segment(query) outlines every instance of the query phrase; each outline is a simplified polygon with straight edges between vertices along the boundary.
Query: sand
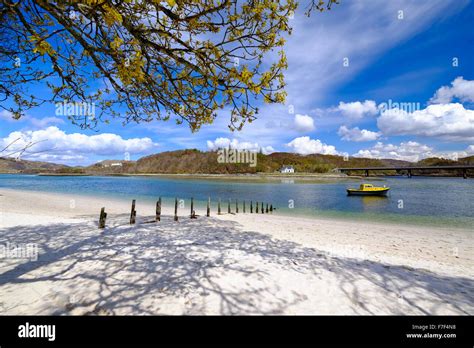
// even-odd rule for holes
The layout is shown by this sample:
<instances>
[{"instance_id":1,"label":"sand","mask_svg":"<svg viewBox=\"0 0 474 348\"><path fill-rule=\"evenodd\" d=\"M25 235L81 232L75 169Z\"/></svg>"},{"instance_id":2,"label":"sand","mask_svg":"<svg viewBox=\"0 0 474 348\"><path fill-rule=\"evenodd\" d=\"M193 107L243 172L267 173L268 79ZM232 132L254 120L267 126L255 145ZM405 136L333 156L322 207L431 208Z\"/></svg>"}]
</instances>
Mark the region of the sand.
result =
<instances>
[{"instance_id":1,"label":"sand","mask_svg":"<svg viewBox=\"0 0 474 348\"><path fill-rule=\"evenodd\" d=\"M213 210L210 219L204 216L205 210L198 210L199 219L188 219L188 208L179 210L180 222L173 222L172 206L164 205L162 221L154 223L154 204L137 202L137 224L129 226L130 202L107 198L13 190L0 188L0 245L36 245L38 252L37 259L6 257L0 258L0 314L128 315L275 314L355 314L474 315L474 231L416 226L293 217L276 214L226 214L218 216ZM103 231L97 228L99 211L103 205L108 213L107 226Z\"/></svg>"}]
</instances>

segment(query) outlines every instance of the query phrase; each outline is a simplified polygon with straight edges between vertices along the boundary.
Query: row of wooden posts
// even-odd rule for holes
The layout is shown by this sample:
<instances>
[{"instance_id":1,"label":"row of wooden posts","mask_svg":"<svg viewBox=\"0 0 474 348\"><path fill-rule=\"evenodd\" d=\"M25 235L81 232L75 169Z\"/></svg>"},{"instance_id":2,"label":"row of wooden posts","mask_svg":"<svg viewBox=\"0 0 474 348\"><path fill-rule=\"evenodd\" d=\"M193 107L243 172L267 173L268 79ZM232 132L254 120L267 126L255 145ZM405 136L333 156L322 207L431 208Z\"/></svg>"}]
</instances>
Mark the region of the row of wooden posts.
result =
<instances>
[{"instance_id":1,"label":"row of wooden posts","mask_svg":"<svg viewBox=\"0 0 474 348\"><path fill-rule=\"evenodd\" d=\"M255 210L253 205L253 201L250 201L250 213L272 213L276 208L271 204L266 203L266 207L262 201L260 207L260 209L258 200L255 205ZM107 214L104 206L101 210L99 220L99 228L105 228ZM130 224L133 225L136 221L136 217L137 213L135 208L136 204L135 198L132 202L130 217ZM161 196L156 204L156 214L155 221L157 222L161 220L161 213L162 201ZM194 209L194 199L191 198L190 219L196 219L197 217L196 213ZM175 198L174 215L174 221L178 221L178 198ZM210 205L211 201L209 196L207 203L206 217L210 217ZM234 214L231 209L232 202L229 198L228 203L227 212L230 214ZM219 198L218 203L217 211L218 215L222 215L221 202ZM239 206L237 198L235 201L235 213L239 213ZM246 213L246 202L244 199L243 204L243 213Z\"/></svg>"}]
</instances>

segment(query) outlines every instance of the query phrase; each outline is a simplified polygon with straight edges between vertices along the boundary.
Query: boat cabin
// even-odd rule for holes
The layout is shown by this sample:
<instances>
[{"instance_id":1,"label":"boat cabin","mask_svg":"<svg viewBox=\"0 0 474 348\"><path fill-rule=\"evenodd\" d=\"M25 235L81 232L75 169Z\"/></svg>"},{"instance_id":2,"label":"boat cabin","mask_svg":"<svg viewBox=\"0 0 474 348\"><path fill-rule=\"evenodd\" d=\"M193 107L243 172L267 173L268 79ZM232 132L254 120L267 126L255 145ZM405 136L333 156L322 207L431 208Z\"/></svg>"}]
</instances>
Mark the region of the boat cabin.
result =
<instances>
[{"instance_id":1,"label":"boat cabin","mask_svg":"<svg viewBox=\"0 0 474 348\"><path fill-rule=\"evenodd\" d=\"M347 193L350 195L386 195L386 194L390 189L390 188L383 186L385 187L375 187L371 184L360 184L359 189L347 189Z\"/></svg>"}]
</instances>

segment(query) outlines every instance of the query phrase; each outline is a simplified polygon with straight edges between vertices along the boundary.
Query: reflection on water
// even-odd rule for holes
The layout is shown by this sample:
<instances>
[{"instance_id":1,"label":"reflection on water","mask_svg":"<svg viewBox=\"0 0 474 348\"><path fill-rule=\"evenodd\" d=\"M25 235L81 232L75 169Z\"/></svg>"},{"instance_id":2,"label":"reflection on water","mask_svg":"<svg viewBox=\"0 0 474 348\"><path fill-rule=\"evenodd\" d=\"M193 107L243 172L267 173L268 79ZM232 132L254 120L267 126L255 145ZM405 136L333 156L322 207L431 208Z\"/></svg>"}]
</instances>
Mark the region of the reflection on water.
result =
<instances>
[{"instance_id":1,"label":"reflection on water","mask_svg":"<svg viewBox=\"0 0 474 348\"><path fill-rule=\"evenodd\" d=\"M357 198L361 199L364 208L369 209L372 207L383 207L388 205L389 201L387 196L349 196L352 198Z\"/></svg>"},{"instance_id":2,"label":"reflection on water","mask_svg":"<svg viewBox=\"0 0 474 348\"><path fill-rule=\"evenodd\" d=\"M281 183L286 184L293 184L296 182L292 179L281 179Z\"/></svg>"}]
</instances>

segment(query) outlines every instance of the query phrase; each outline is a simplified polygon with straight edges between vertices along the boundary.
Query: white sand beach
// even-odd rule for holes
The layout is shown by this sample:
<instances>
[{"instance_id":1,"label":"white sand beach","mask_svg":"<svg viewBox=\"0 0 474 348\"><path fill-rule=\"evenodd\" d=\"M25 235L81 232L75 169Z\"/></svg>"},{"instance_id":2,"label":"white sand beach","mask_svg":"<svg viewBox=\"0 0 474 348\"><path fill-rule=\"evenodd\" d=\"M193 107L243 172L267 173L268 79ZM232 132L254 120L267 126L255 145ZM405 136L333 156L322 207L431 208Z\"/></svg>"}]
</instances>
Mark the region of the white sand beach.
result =
<instances>
[{"instance_id":1,"label":"white sand beach","mask_svg":"<svg viewBox=\"0 0 474 348\"><path fill-rule=\"evenodd\" d=\"M218 216L214 210L208 219L204 210L197 211L198 219L188 219L189 209L180 209L180 222L173 222L171 206L164 205L162 221L146 223L154 218L155 205L137 201L137 225L129 225L130 203L106 198L2 189L0 193L0 245L22 245L33 243L38 246L38 259L32 260L7 257L0 258L0 314L132 315L271 314L354 314L474 315L474 231L428 227L281 216L277 214L226 214ZM97 228L101 206L107 207L107 226L103 231Z\"/></svg>"}]
</instances>

